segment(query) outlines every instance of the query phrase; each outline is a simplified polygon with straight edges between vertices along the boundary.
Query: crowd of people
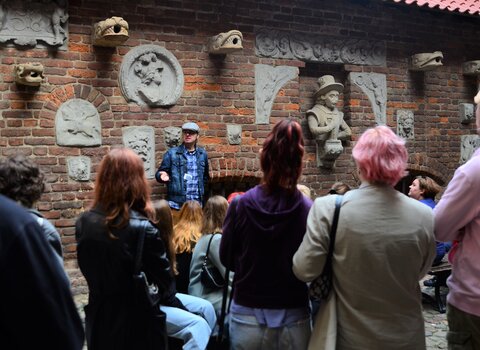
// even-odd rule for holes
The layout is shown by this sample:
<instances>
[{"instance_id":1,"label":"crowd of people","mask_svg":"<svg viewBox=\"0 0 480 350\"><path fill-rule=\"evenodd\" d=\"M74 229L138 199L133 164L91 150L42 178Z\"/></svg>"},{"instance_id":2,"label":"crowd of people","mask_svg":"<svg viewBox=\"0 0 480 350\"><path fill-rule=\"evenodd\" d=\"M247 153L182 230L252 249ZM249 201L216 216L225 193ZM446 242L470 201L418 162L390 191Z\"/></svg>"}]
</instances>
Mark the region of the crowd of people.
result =
<instances>
[{"instance_id":1,"label":"crowd of people","mask_svg":"<svg viewBox=\"0 0 480 350\"><path fill-rule=\"evenodd\" d=\"M304 150L302 128L296 120L284 119L275 125L263 143L260 153L260 164L263 175L260 184L245 192L234 192L227 198L217 195L207 198L208 162L206 151L197 145L199 128L194 122L183 124L183 144L167 152L156 174L156 181L167 184L167 199L153 200L141 158L128 148L113 148L102 160L97 170L92 207L77 218L75 230L78 265L88 284L89 297L85 312L85 336L88 350L152 349L149 338L154 331L163 331L184 349L207 349L221 328L216 319L223 319L223 307L227 304L227 324L230 349L426 349L420 282L430 267L443 259L453 240L452 257L453 272L448 282L449 349L480 349L480 266L477 258L480 251L480 206L475 198L480 191L480 151L458 169L438 204L434 199L441 189L430 177L416 177L407 196L393 188L406 174L408 155L404 140L384 125L366 130L354 145L352 154L361 184L355 189L342 182L334 183L326 195L312 201L310 188L300 183ZM43 175L35 162L20 155L0 161L0 258L16 269L1 269L2 297L10 302L0 312L0 339L11 349L27 349L36 344L48 344L49 349L82 349L84 330L73 301L67 276L64 270L60 237L54 226L33 207L44 191ZM167 317L163 329L153 329L150 313L138 307L133 279L137 251L141 251L141 269L158 296L154 307ZM309 297L309 284L321 276L327 261L332 264L333 286L327 297L320 302ZM205 282L206 271L227 277L215 287ZM31 338L18 334L26 325L35 336ZM477 126L480 130L480 112L477 108Z\"/></svg>"}]
</instances>

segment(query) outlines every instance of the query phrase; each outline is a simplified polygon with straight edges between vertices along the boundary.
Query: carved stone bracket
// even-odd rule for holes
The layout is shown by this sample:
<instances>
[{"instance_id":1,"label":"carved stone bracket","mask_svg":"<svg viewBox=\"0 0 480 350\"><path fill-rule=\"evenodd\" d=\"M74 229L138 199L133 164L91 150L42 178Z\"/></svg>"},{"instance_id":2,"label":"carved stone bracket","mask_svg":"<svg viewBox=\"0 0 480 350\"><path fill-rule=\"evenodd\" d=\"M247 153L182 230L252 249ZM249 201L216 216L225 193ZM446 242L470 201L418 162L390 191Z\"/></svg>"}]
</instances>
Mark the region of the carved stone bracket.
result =
<instances>
[{"instance_id":1,"label":"carved stone bracket","mask_svg":"<svg viewBox=\"0 0 480 350\"><path fill-rule=\"evenodd\" d=\"M409 110L400 109L396 111L397 121L397 135L405 139L414 139L414 115L413 111Z\"/></svg>"},{"instance_id":2,"label":"carved stone bracket","mask_svg":"<svg viewBox=\"0 0 480 350\"><path fill-rule=\"evenodd\" d=\"M468 161L476 150L476 149L480 147L480 139L479 135L464 135L462 136L461 137L461 146L459 163L462 164Z\"/></svg>"},{"instance_id":3,"label":"carved stone bracket","mask_svg":"<svg viewBox=\"0 0 480 350\"><path fill-rule=\"evenodd\" d=\"M242 127L241 125L234 124L231 124L227 125L227 138L230 145L241 145Z\"/></svg>"},{"instance_id":4,"label":"carved stone bracket","mask_svg":"<svg viewBox=\"0 0 480 350\"><path fill-rule=\"evenodd\" d=\"M225 33L221 33L210 38L207 45L207 49L210 54L226 54L241 50L243 50L242 42L243 40L243 36L241 32L237 30L232 30Z\"/></svg>"},{"instance_id":5,"label":"carved stone bracket","mask_svg":"<svg viewBox=\"0 0 480 350\"><path fill-rule=\"evenodd\" d=\"M0 43L12 42L17 45L21 46L60 47L66 49L67 37L68 32L67 25L68 14L66 1L58 1L48 0L40 1L16 0L14 1L2 1L0 4Z\"/></svg>"},{"instance_id":6,"label":"carved stone bracket","mask_svg":"<svg viewBox=\"0 0 480 350\"><path fill-rule=\"evenodd\" d=\"M182 142L182 140L181 136L182 130L180 127L176 127L170 126L171 127L166 127L164 130L164 138L166 146L170 148L179 146Z\"/></svg>"},{"instance_id":7,"label":"carved stone bracket","mask_svg":"<svg viewBox=\"0 0 480 350\"><path fill-rule=\"evenodd\" d=\"M473 75L475 76L480 75L480 60L476 60L472 61L468 61L464 63L463 64L463 74L466 75Z\"/></svg>"},{"instance_id":8,"label":"carved stone bracket","mask_svg":"<svg viewBox=\"0 0 480 350\"><path fill-rule=\"evenodd\" d=\"M89 181L91 172L91 158L84 156L80 156L76 157L67 157L67 163L68 173L69 177L77 181Z\"/></svg>"},{"instance_id":9,"label":"carved stone bracket","mask_svg":"<svg viewBox=\"0 0 480 350\"><path fill-rule=\"evenodd\" d=\"M126 41L130 37L128 31L129 27L128 22L121 17L117 17L113 16L113 17L107 19L99 22L94 25L93 34L93 45L97 46L114 47L120 45Z\"/></svg>"},{"instance_id":10,"label":"carved stone bracket","mask_svg":"<svg viewBox=\"0 0 480 350\"><path fill-rule=\"evenodd\" d=\"M101 126L99 113L93 104L85 100L76 98L65 101L58 109L55 118L57 144L63 146L97 146L101 145Z\"/></svg>"},{"instance_id":11,"label":"carved stone bracket","mask_svg":"<svg viewBox=\"0 0 480 350\"><path fill-rule=\"evenodd\" d=\"M433 70L444 64L442 63L443 57L443 53L439 51L436 51L432 53L421 53L411 56L410 62L409 69L413 71L426 71Z\"/></svg>"},{"instance_id":12,"label":"carved stone bracket","mask_svg":"<svg viewBox=\"0 0 480 350\"><path fill-rule=\"evenodd\" d=\"M268 124L273 102L280 89L289 81L297 77L299 73L298 67L283 66L273 67L268 65L258 64L255 67L255 94L256 116L256 124Z\"/></svg>"},{"instance_id":13,"label":"carved stone bracket","mask_svg":"<svg viewBox=\"0 0 480 350\"><path fill-rule=\"evenodd\" d=\"M343 148L341 140L325 140L327 141L320 140L316 140L317 166L331 169L333 168L336 160L343 152Z\"/></svg>"},{"instance_id":14,"label":"carved stone bracket","mask_svg":"<svg viewBox=\"0 0 480 350\"><path fill-rule=\"evenodd\" d=\"M132 101L140 105L146 105L154 107L174 105L183 93L184 77L182 69L177 59L171 52L160 46L156 45L143 45L133 49L126 54L121 64L119 79L121 90L127 101Z\"/></svg>"},{"instance_id":15,"label":"carved stone bracket","mask_svg":"<svg viewBox=\"0 0 480 350\"><path fill-rule=\"evenodd\" d=\"M147 178L151 179L154 178L155 172L155 148L154 131L153 127L147 126L135 126L133 127L126 127L122 129L124 146L133 150L144 162L144 166Z\"/></svg>"},{"instance_id":16,"label":"carved stone bracket","mask_svg":"<svg viewBox=\"0 0 480 350\"><path fill-rule=\"evenodd\" d=\"M40 63L36 62L34 63L30 63L20 64L16 65L14 69L15 81L18 84L30 86L40 86L44 80L43 71L44 73L44 66Z\"/></svg>"},{"instance_id":17,"label":"carved stone bracket","mask_svg":"<svg viewBox=\"0 0 480 350\"><path fill-rule=\"evenodd\" d=\"M385 43L382 41L373 42L361 39L341 39L298 32L291 32L268 29L261 29L256 36L255 48L257 56L276 58L297 59L303 61L332 63L345 64L373 65L386 66L386 52Z\"/></svg>"},{"instance_id":18,"label":"carved stone bracket","mask_svg":"<svg viewBox=\"0 0 480 350\"><path fill-rule=\"evenodd\" d=\"M467 103L460 103L459 106L459 114L460 120L462 124L467 124L471 123L475 121L474 106L473 104Z\"/></svg>"},{"instance_id":19,"label":"carved stone bracket","mask_svg":"<svg viewBox=\"0 0 480 350\"><path fill-rule=\"evenodd\" d=\"M361 88L363 92L367 95L371 103L377 125L386 125L386 105L387 97L386 78L385 74L375 73L350 73L349 77L351 82Z\"/></svg>"}]
</instances>

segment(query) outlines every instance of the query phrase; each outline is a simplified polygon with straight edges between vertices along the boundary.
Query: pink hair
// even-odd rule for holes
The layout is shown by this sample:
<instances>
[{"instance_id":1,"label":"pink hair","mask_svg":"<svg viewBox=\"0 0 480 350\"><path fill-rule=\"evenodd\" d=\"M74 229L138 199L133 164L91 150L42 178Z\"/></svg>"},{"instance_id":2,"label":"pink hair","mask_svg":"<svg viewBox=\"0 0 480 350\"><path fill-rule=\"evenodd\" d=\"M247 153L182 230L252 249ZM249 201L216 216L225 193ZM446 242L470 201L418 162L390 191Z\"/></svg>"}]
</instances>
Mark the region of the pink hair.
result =
<instances>
[{"instance_id":1,"label":"pink hair","mask_svg":"<svg viewBox=\"0 0 480 350\"><path fill-rule=\"evenodd\" d=\"M407 174L406 170L408 155L404 140L398 136L389 128L385 126L377 126L377 127L366 130L361 136L353 149L352 154L363 177L367 181L371 183L381 183L393 186L403 177Z\"/></svg>"}]
</instances>

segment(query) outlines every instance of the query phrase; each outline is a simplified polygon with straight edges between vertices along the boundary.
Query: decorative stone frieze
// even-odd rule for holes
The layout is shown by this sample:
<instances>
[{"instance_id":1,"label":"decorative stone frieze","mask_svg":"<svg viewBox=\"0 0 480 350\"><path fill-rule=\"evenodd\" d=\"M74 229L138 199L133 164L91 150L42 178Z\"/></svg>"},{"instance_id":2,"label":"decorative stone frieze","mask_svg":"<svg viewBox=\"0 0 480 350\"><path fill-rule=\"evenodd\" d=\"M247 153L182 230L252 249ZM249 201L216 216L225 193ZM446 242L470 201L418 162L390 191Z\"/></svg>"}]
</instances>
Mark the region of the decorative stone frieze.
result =
<instances>
[{"instance_id":1,"label":"decorative stone frieze","mask_svg":"<svg viewBox=\"0 0 480 350\"><path fill-rule=\"evenodd\" d=\"M469 61L464 63L463 66L463 74L466 75L472 75L477 76L475 75L480 75L480 60L475 60L473 61Z\"/></svg>"},{"instance_id":2,"label":"decorative stone frieze","mask_svg":"<svg viewBox=\"0 0 480 350\"><path fill-rule=\"evenodd\" d=\"M227 125L227 138L230 145L241 145L242 127L241 125L234 124L231 124Z\"/></svg>"},{"instance_id":3,"label":"decorative stone frieze","mask_svg":"<svg viewBox=\"0 0 480 350\"><path fill-rule=\"evenodd\" d=\"M76 98L65 101L58 109L55 118L56 136L57 144L63 146L97 146L101 145L101 126L99 113L93 104L85 100Z\"/></svg>"},{"instance_id":4,"label":"decorative stone frieze","mask_svg":"<svg viewBox=\"0 0 480 350\"><path fill-rule=\"evenodd\" d=\"M166 127L164 130L164 138L166 146L170 148L179 146L182 142L182 140L181 136L182 130L180 127L176 127L170 126L171 127Z\"/></svg>"},{"instance_id":5,"label":"decorative stone frieze","mask_svg":"<svg viewBox=\"0 0 480 350\"><path fill-rule=\"evenodd\" d=\"M89 181L91 172L91 158L84 156L80 156L76 157L67 157L67 163L68 173L69 177L77 181Z\"/></svg>"},{"instance_id":6,"label":"decorative stone frieze","mask_svg":"<svg viewBox=\"0 0 480 350\"><path fill-rule=\"evenodd\" d=\"M369 41L362 39L341 39L320 35L313 35L309 33L283 31L270 29L262 29L256 34L255 51L257 56L275 58L297 59L303 61L332 63L345 64L373 65L386 66L386 50L384 41Z\"/></svg>"},{"instance_id":7,"label":"decorative stone frieze","mask_svg":"<svg viewBox=\"0 0 480 350\"><path fill-rule=\"evenodd\" d=\"M14 69L15 81L17 84L31 86L40 86L44 80L43 71L44 73L44 67L41 63L35 62L33 63L28 63L15 65Z\"/></svg>"},{"instance_id":8,"label":"decorative stone frieze","mask_svg":"<svg viewBox=\"0 0 480 350\"><path fill-rule=\"evenodd\" d=\"M129 28L128 22L121 17L116 17L114 16L103 21L98 22L94 25L93 34L93 45L98 46L110 47L114 47L123 44L130 37L128 32Z\"/></svg>"},{"instance_id":9,"label":"decorative stone frieze","mask_svg":"<svg viewBox=\"0 0 480 350\"><path fill-rule=\"evenodd\" d=\"M154 131L153 127L147 126L132 127L126 127L122 129L124 146L133 150L144 162L144 166L147 178L154 178L155 172L155 150Z\"/></svg>"},{"instance_id":10,"label":"decorative stone frieze","mask_svg":"<svg viewBox=\"0 0 480 350\"><path fill-rule=\"evenodd\" d=\"M64 0L47 0L41 1L19 0L13 1L2 1L0 4L0 43L7 43L12 42L17 45L22 46L58 47L63 45L66 50L67 34L67 21L68 17L67 10L67 2Z\"/></svg>"},{"instance_id":11,"label":"decorative stone frieze","mask_svg":"<svg viewBox=\"0 0 480 350\"><path fill-rule=\"evenodd\" d=\"M439 51L436 51L432 53L421 53L411 56L409 69L413 71L426 71L433 70L444 64L442 63L443 57L443 53Z\"/></svg>"},{"instance_id":12,"label":"decorative stone frieze","mask_svg":"<svg viewBox=\"0 0 480 350\"><path fill-rule=\"evenodd\" d=\"M268 65L256 64L255 67L255 95L256 117L256 124L269 124L269 119L274 100L280 89L289 81L297 77L299 73L298 67L283 66L273 67Z\"/></svg>"},{"instance_id":13,"label":"decorative stone frieze","mask_svg":"<svg viewBox=\"0 0 480 350\"><path fill-rule=\"evenodd\" d=\"M461 143L460 158L459 163L462 164L468 161L476 150L480 145L480 139L479 135L464 135L462 136L461 137Z\"/></svg>"},{"instance_id":14,"label":"decorative stone frieze","mask_svg":"<svg viewBox=\"0 0 480 350\"><path fill-rule=\"evenodd\" d=\"M471 123L475 121L474 109L474 105L469 103L460 103L459 106L459 114L460 120L462 124L467 124Z\"/></svg>"},{"instance_id":15,"label":"decorative stone frieze","mask_svg":"<svg viewBox=\"0 0 480 350\"><path fill-rule=\"evenodd\" d=\"M414 115L413 111L409 110L400 109L396 111L397 121L397 135L405 139L414 139Z\"/></svg>"},{"instance_id":16,"label":"decorative stone frieze","mask_svg":"<svg viewBox=\"0 0 480 350\"><path fill-rule=\"evenodd\" d=\"M121 90L125 98L140 105L147 105L151 107L156 107L174 105L183 93L184 77L182 69L178 61L172 53L161 46L155 45L143 45L130 50L125 56L122 62L119 79Z\"/></svg>"},{"instance_id":17,"label":"decorative stone frieze","mask_svg":"<svg viewBox=\"0 0 480 350\"><path fill-rule=\"evenodd\" d=\"M375 116L376 125L386 125L386 105L387 97L386 78L385 74L375 73L352 73L349 75L351 83L356 85L361 88L364 93L368 96Z\"/></svg>"},{"instance_id":18,"label":"decorative stone frieze","mask_svg":"<svg viewBox=\"0 0 480 350\"><path fill-rule=\"evenodd\" d=\"M243 50L242 41L243 43L243 36L241 32L237 30L232 30L225 33L221 33L210 38L207 45L207 49L210 54L226 54L241 50Z\"/></svg>"}]
</instances>

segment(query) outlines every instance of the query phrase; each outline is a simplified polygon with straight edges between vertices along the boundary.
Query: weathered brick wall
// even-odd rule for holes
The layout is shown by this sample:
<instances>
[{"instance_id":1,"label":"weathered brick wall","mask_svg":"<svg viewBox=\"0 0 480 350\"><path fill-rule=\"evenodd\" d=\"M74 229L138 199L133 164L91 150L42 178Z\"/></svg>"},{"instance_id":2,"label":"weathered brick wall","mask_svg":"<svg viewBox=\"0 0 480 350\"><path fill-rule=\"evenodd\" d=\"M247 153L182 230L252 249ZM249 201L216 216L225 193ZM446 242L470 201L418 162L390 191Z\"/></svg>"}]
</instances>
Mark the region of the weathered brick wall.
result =
<instances>
[{"instance_id":1,"label":"weathered brick wall","mask_svg":"<svg viewBox=\"0 0 480 350\"><path fill-rule=\"evenodd\" d=\"M166 149L162 129L168 126L179 126L187 120L197 121L201 128L201 142L207 149L211 162L211 174L214 182L255 183L261 176L258 160L259 148L274 123L285 117L297 117L304 127L307 150L302 181L313 188L316 196L323 195L333 182L340 180L356 185L351 149L361 132L375 123L370 102L367 97L358 87L350 85L347 78L350 72L371 72L387 74L387 124L396 130L396 109L410 109L415 113L415 140L408 142L411 170L430 174L442 183L446 183L459 163L460 135L474 134L474 125L461 125L458 116L458 104L471 101L477 90L477 79L462 75L462 62L480 58L480 23L477 18L390 4L383 1L299 1L196 1L120 0L115 2L71 0L69 7L69 43L66 51L4 47L1 51L0 151L2 156L19 153L34 157L47 175L47 190L38 207L53 222L62 234L67 267L75 268L74 222L77 216L88 207L92 197L93 182L76 182L67 176L66 157L83 155L92 158L92 178L100 160L110 147L122 144L122 127L146 125L155 127L156 147L156 163L159 164ZM359 38L371 41L384 40L387 50L387 67L307 63L291 60L255 57L255 32L262 28L272 28L345 38ZM126 102L119 88L118 77L123 56L132 48L144 44L156 44L164 47L174 54L182 66L185 79L183 95L174 106L166 108L149 108ZM331 170L316 167L315 142L306 127L305 112L314 105L313 94L317 88L316 80L323 74L332 74L346 87L340 104L354 135ZM81 98L93 103L100 113L102 128L102 147L58 147L55 137L55 114L60 104L71 98ZM280 91L274 102L269 125L255 125L255 85L254 64L299 66L300 76L286 84ZM130 25L130 39L122 46L115 48L93 47L91 35L94 23L112 16L123 16ZM226 56L210 56L206 50L206 42L212 35L238 28L244 35L243 50ZM39 89L14 84L13 64L40 61L45 67L46 82ZM443 51L445 57L443 66L432 72L409 72L408 59L413 53ZM226 138L226 124L242 124L242 145L229 145ZM162 196L166 189L151 180L154 196ZM78 271L72 271L76 292L85 290L77 284Z\"/></svg>"}]
</instances>

